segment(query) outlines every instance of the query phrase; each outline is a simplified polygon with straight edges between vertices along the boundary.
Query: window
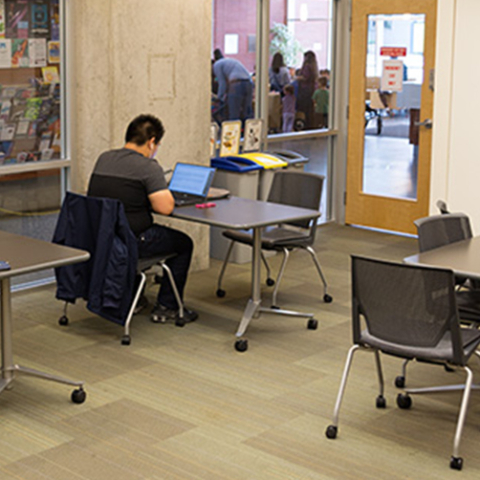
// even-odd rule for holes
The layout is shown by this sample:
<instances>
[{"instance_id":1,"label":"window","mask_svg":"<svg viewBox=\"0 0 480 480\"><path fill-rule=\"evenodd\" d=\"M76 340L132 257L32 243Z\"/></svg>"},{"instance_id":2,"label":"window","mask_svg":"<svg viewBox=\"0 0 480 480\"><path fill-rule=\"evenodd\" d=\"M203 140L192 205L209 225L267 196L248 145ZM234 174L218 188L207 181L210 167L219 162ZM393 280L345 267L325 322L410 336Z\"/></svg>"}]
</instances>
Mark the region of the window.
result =
<instances>
[{"instance_id":1,"label":"window","mask_svg":"<svg viewBox=\"0 0 480 480\"><path fill-rule=\"evenodd\" d=\"M254 116L254 84L256 57L257 9L257 0L243 0L239 1L227 0L214 0L213 11L213 38L212 83L212 120L219 124L226 120L245 120Z\"/></svg>"},{"instance_id":2,"label":"window","mask_svg":"<svg viewBox=\"0 0 480 480\"><path fill-rule=\"evenodd\" d=\"M1 106L0 117L0 165L7 165L49 161L62 158L60 66L60 0L5 0L0 2L0 99Z\"/></svg>"},{"instance_id":3,"label":"window","mask_svg":"<svg viewBox=\"0 0 480 480\"><path fill-rule=\"evenodd\" d=\"M255 81L256 63L258 7L264 1L270 1L270 31L261 33L269 35L271 42L269 63L271 67L269 73L270 94L269 99L268 130L272 133L318 129L330 125L329 115L330 77L332 46L333 0L214 0L213 13L213 50L227 58L234 60L228 68L235 68L234 83L229 84L220 65L212 68L212 119L218 123L223 121L250 118L255 100ZM248 77L253 81L251 95ZM287 114L284 121L283 113Z\"/></svg>"}]
</instances>

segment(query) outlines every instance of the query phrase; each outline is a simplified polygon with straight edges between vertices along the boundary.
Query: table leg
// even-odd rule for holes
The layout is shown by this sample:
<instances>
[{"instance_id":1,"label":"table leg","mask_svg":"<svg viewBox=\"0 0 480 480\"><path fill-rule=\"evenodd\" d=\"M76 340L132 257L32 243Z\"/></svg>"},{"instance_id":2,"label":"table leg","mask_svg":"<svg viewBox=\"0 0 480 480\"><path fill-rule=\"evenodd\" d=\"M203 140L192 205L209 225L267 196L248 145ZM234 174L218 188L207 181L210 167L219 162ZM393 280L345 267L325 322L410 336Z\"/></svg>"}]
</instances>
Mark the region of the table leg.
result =
<instances>
[{"instance_id":1,"label":"table leg","mask_svg":"<svg viewBox=\"0 0 480 480\"><path fill-rule=\"evenodd\" d=\"M2 380L0 383L0 391L4 390L10 383L13 379L14 375L12 370L13 368L12 341L11 314L11 303L10 282L10 278L3 278L1 281L1 337L2 359Z\"/></svg>"},{"instance_id":2,"label":"table leg","mask_svg":"<svg viewBox=\"0 0 480 480\"><path fill-rule=\"evenodd\" d=\"M261 269L261 238L262 228L253 228L252 268L251 297L248 302L235 337L239 338L243 336L252 318L261 313L266 313L290 316L295 317L307 318L313 321L314 313L305 313L280 309L269 308L261 307L261 289L260 285Z\"/></svg>"},{"instance_id":3,"label":"table leg","mask_svg":"<svg viewBox=\"0 0 480 480\"><path fill-rule=\"evenodd\" d=\"M2 363L2 377L0 381L0 393L13 382L16 373L20 373L25 374L39 378L78 387L80 388L72 393L72 400L76 403L82 403L85 398L85 393L83 389L84 382L79 382L70 380L43 372L14 364L13 359L12 336L11 296L10 289L10 278L3 278L1 281L1 333Z\"/></svg>"},{"instance_id":4,"label":"table leg","mask_svg":"<svg viewBox=\"0 0 480 480\"><path fill-rule=\"evenodd\" d=\"M251 272L252 276L251 287L251 297L246 306L243 316L236 334L237 338L243 336L251 320L259 310L261 303L260 281L261 255L261 228L254 228L253 231L252 260L252 265Z\"/></svg>"}]
</instances>

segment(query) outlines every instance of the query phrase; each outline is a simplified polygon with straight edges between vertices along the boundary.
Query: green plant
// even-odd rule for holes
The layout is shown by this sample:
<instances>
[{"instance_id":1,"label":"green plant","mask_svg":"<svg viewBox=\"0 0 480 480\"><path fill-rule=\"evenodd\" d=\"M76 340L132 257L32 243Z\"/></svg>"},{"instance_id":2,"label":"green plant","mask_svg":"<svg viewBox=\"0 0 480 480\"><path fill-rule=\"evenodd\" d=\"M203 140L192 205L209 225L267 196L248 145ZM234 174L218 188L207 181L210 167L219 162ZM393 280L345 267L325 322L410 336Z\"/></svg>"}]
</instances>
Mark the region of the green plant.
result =
<instances>
[{"instance_id":1,"label":"green plant","mask_svg":"<svg viewBox=\"0 0 480 480\"><path fill-rule=\"evenodd\" d=\"M298 64L301 59L301 55L303 51L301 43L295 38L290 30L289 30L287 25L279 23L274 23L274 24L270 31L271 36L270 53L273 56L277 51L281 53L287 66L294 66Z\"/></svg>"}]
</instances>

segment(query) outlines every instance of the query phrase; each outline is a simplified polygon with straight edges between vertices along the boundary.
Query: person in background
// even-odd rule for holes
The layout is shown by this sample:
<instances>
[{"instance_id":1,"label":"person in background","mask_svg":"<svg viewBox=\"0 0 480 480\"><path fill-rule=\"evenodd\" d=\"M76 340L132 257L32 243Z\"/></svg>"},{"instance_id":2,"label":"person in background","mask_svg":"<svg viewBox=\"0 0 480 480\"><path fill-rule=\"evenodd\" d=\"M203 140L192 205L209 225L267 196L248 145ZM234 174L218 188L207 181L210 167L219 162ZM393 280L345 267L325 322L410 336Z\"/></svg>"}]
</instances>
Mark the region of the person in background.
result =
<instances>
[{"instance_id":1,"label":"person in background","mask_svg":"<svg viewBox=\"0 0 480 480\"><path fill-rule=\"evenodd\" d=\"M218 95L219 99L227 104L228 110L228 120L244 120L249 118L253 118L253 109L252 105L253 91L253 83L249 73L242 63L235 59L229 58L224 58L220 49L214 50L214 61L213 70L218 83Z\"/></svg>"},{"instance_id":2,"label":"person in background","mask_svg":"<svg viewBox=\"0 0 480 480\"><path fill-rule=\"evenodd\" d=\"M283 96L284 87L290 83L291 79L289 71L284 62L283 56L280 52L276 52L273 57L271 65L269 70L269 74L270 90L278 92Z\"/></svg>"},{"instance_id":3,"label":"person in background","mask_svg":"<svg viewBox=\"0 0 480 480\"><path fill-rule=\"evenodd\" d=\"M185 287L193 249L193 242L189 236L179 231L154 223L152 212L164 215L170 215L174 208L174 199L167 185L163 169L154 158L164 133L164 128L160 120L152 115L140 115L131 121L127 129L123 148L108 151L101 154L96 163L89 183L88 196L112 198L122 202L131 229L137 239L139 258L173 253L177 254L166 262L171 270L181 298ZM178 317L179 307L167 275L163 280L151 316L153 322L175 321ZM184 322L194 321L198 316L195 312L184 308Z\"/></svg>"},{"instance_id":4,"label":"person in background","mask_svg":"<svg viewBox=\"0 0 480 480\"><path fill-rule=\"evenodd\" d=\"M283 90L284 95L282 99L282 129L284 133L293 131L294 124L296 111L296 100L294 92L294 85L286 85Z\"/></svg>"},{"instance_id":5,"label":"person in background","mask_svg":"<svg viewBox=\"0 0 480 480\"><path fill-rule=\"evenodd\" d=\"M314 103L315 113L315 128L328 128L329 99L328 82L327 78L323 76L318 79L318 87L315 91L312 97Z\"/></svg>"},{"instance_id":6,"label":"person in background","mask_svg":"<svg viewBox=\"0 0 480 480\"><path fill-rule=\"evenodd\" d=\"M304 58L300 73L297 77L298 86L297 103L297 111L303 112L305 119L305 128L313 128L314 120L314 110L312 97L315 90L319 72L316 57L314 51L308 51L304 53Z\"/></svg>"},{"instance_id":7,"label":"person in background","mask_svg":"<svg viewBox=\"0 0 480 480\"><path fill-rule=\"evenodd\" d=\"M331 88L330 87L330 70L326 68L325 69L321 69L319 73L320 74L320 78L323 77L325 77L327 80L327 89Z\"/></svg>"}]
</instances>

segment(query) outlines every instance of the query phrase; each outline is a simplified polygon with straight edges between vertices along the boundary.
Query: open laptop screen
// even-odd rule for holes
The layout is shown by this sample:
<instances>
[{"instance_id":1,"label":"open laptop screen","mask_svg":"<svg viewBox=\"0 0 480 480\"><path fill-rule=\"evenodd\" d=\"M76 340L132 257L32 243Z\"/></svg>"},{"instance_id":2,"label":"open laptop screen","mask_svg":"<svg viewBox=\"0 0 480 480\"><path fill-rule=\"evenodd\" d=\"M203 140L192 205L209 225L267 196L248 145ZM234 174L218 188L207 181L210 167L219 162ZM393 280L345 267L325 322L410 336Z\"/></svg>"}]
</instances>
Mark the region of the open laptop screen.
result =
<instances>
[{"instance_id":1,"label":"open laptop screen","mask_svg":"<svg viewBox=\"0 0 480 480\"><path fill-rule=\"evenodd\" d=\"M191 195L206 196L214 175L216 169L204 166L182 163L177 163L174 170L171 180L169 184L169 190L177 192Z\"/></svg>"}]
</instances>

